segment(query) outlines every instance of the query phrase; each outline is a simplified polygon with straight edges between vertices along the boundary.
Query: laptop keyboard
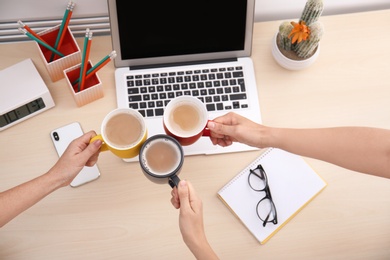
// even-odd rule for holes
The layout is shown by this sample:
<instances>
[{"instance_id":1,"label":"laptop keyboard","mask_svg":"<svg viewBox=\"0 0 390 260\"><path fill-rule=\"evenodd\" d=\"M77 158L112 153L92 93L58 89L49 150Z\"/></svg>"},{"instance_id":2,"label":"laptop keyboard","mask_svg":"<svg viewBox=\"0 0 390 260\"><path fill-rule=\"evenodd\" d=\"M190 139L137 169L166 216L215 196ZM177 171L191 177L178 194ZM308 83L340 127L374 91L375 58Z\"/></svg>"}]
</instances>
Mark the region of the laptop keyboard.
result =
<instances>
[{"instance_id":1,"label":"laptop keyboard","mask_svg":"<svg viewBox=\"0 0 390 260\"><path fill-rule=\"evenodd\" d=\"M216 111L231 110L243 108L248 108L248 104L243 69L240 65L236 67L230 67L196 70L192 70L146 74L130 75L126 76L128 91L128 95L129 107L139 111L145 117L162 116L165 108L169 101L176 97L183 95L190 95L198 98L205 104L208 111Z\"/></svg>"}]
</instances>

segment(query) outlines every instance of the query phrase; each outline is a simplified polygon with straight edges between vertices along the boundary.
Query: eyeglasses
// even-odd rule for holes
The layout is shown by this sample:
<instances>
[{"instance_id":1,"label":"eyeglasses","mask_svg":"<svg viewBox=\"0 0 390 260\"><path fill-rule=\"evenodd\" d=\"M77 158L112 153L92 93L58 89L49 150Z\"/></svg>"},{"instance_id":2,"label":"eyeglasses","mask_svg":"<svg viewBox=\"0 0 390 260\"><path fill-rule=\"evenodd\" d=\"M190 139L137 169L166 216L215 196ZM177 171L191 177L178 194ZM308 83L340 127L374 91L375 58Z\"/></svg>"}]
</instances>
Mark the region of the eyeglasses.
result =
<instances>
[{"instance_id":1,"label":"eyeglasses","mask_svg":"<svg viewBox=\"0 0 390 260\"><path fill-rule=\"evenodd\" d=\"M250 172L248 176L248 183L251 188L255 191L260 192L265 192L265 196L257 203L256 210L257 216L258 214L259 219L263 221L263 227L265 227L267 223L271 223L276 224L278 223L277 218L277 213L275 205L273 201L268 183L268 179L265 170L260 163L254 170L250 169Z\"/></svg>"}]
</instances>

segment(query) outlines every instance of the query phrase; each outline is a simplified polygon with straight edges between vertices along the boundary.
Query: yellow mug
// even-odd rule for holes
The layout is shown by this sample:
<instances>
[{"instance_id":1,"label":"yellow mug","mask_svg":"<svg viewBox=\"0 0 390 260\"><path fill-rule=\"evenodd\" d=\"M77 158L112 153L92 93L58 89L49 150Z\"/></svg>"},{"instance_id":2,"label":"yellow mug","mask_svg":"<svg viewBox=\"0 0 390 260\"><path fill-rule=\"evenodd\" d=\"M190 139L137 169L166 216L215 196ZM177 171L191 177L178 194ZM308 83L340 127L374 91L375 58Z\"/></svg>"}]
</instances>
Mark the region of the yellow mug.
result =
<instances>
[{"instance_id":1,"label":"yellow mug","mask_svg":"<svg viewBox=\"0 0 390 260\"><path fill-rule=\"evenodd\" d=\"M132 158L138 156L141 147L147 138L147 131L146 124L142 115L136 110L129 108L118 108L107 114L103 120L101 127L101 133L91 139L91 143L99 139L102 141L101 151L110 151L117 156L124 159Z\"/></svg>"}]
</instances>

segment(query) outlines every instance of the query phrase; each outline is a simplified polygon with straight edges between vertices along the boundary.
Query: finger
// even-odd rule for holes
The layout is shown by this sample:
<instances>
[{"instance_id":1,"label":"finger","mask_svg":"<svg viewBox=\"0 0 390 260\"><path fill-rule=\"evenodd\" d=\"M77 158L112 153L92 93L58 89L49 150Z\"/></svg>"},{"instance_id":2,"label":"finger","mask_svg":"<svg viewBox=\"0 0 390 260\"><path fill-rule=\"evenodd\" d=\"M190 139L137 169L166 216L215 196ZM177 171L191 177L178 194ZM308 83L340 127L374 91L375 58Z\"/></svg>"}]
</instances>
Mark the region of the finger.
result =
<instances>
[{"instance_id":1,"label":"finger","mask_svg":"<svg viewBox=\"0 0 390 260\"><path fill-rule=\"evenodd\" d=\"M212 121L223 124L230 125L231 125L234 120L233 119L235 118L236 114L232 112L230 112L226 114L225 115L214 118Z\"/></svg>"},{"instance_id":2,"label":"finger","mask_svg":"<svg viewBox=\"0 0 390 260\"><path fill-rule=\"evenodd\" d=\"M213 145L221 145L220 140L222 140L225 136L226 135L216 133L216 132L211 131L211 128L210 130L210 139Z\"/></svg>"},{"instance_id":3,"label":"finger","mask_svg":"<svg viewBox=\"0 0 390 260\"><path fill-rule=\"evenodd\" d=\"M97 140L92 143L89 144L83 152L84 153L88 155L85 155L89 158L90 158L95 155L99 154L100 148L102 144L102 142L101 140Z\"/></svg>"},{"instance_id":4,"label":"finger","mask_svg":"<svg viewBox=\"0 0 390 260\"><path fill-rule=\"evenodd\" d=\"M207 128L209 128L210 130L210 137L213 138L223 138L224 136L224 134L221 134L212 129L216 127L215 126L216 123L210 120L207 124Z\"/></svg>"},{"instance_id":5,"label":"finger","mask_svg":"<svg viewBox=\"0 0 390 260\"><path fill-rule=\"evenodd\" d=\"M197 213L202 211L202 202L200 198L198 196L194 188L190 182L187 182L188 189L189 193L189 197L190 205L193 211Z\"/></svg>"},{"instance_id":6,"label":"finger","mask_svg":"<svg viewBox=\"0 0 390 260\"><path fill-rule=\"evenodd\" d=\"M212 121L209 121L208 124L208 128L209 128L211 132L213 137L220 138L222 138L227 135L227 136L231 136L235 133L234 132L235 127L233 126L227 125L220 123Z\"/></svg>"},{"instance_id":7,"label":"finger","mask_svg":"<svg viewBox=\"0 0 390 260\"><path fill-rule=\"evenodd\" d=\"M218 139L211 136L210 135L210 139L213 145L217 145L218 143Z\"/></svg>"},{"instance_id":8,"label":"finger","mask_svg":"<svg viewBox=\"0 0 390 260\"><path fill-rule=\"evenodd\" d=\"M216 129L216 124L218 124L214 121L212 121L210 120L207 124L207 128L209 128L213 137L217 138L221 138L225 135L223 134L219 132L218 133L218 129Z\"/></svg>"},{"instance_id":9,"label":"finger","mask_svg":"<svg viewBox=\"0 0 390 260\"><path fill-rule=\"evenodd\" d=\"M179 209L180 207L180 203L176 201L176 199L172 197L171 200L171 204L175 207L173 208Z\"/></svg>"},{"instance_id":10,"label":"finger","mask_svg":"<svg viewBox=\"0 0 390 260\"><path fill-rule=\"evenodd\" d=\"M211 136L210 139L213 144L214 145L218 145L224 147L231 145L234 141L228 136L225 136L225 135L221 138L215 138Z\"/></svg>"},{"instance_id":11,"label":"finger","mask_svg":"<svg viewBox=\"0 0 390 260\"><path fill-rule=\"evenodd\" d=\"M89 144L91 139L95 136L96 136L96 135L95 131L90 131L86 133L77 139L80 139L81 142L87 145Z\"/></svg>"},{"instance_id":12,"label":"finger","mask_svg":"<svg viewBox=\"0 0 390 260\"><path fill-rule=\"evenodd\" d=\"M96 163L102 142L102 141L98 139L92 143L89 143L92 137L95 135L94 132L88 132L88 133L80 137L80 141L87 145L85 149L81 152L79 156L84 160L86 164L90 165Z\"/></svg>"},{"instance_id":13,"label":"finger","mask_svg":"<svg viewBox=\"0 0 390 260\"><path fill-rule=\"evenodd\" d=\"M229 136L225 136L223 139L225 146L228 146L232 144L233 142L232 138Z\"/></svg>"},{"instance_id":14,"label":"finger","mask_svg":"<svg viewBox=\"0 0 390 260\"><path fill-rule=\"evenodd\" d=\"M99 148L98 152L97 152L92 156L89 158L85 165L88 166L92 166L96 164L97 163L100 152L100 150Z\"/></svg>"},{"instance_id":15,"label":"finger","mask_svg":"<svg viewBox=\"0 0 390 260\"><path fill-rule=\"evenodd\" d=\"M177 187L174 187L171 192L172 198L178 203L176 204L180 204L179 195L178 196L178 191Z\"/></svg>"},{"instance_id":16,"label":"finger","mask_svg":"<svg viewBox=\"0 0 390 260\"><path fill-rule=\"evenodd\" d=\"M179 183L178 190L179 199L180 203L180 209L186 211L191 209L189 191L188 186L186 181L185 180L181 180Z\"/></svg>"},{"instance_id":17,"label":"finger","mask_svg":"<svg viewBox=\"0 0 390 260\"><path fill-rule=\"evenodd\" d=\"M219 146L226 147L232 144L233 143L229 140L223 139L218 139L218 143L217 143Z\"/></svg>"}]
</instances>

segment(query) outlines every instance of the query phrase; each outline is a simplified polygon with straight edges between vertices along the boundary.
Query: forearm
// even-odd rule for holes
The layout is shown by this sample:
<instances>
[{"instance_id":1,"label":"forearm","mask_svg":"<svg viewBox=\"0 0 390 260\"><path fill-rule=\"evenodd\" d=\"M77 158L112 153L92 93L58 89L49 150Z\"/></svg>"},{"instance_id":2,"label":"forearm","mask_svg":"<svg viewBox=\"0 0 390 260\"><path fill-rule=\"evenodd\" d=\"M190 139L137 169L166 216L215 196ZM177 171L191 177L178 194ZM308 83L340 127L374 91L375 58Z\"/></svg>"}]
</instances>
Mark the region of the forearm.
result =
<instances>
[{"instance_id":1,"label":"forearm","mask_svg":"<svg viewBox=\"0 0 390 260\"><path fill-rule=\"evenodd\" d=\"M32 206L49 194L61 186L60 180L57 180L51 173L47 173L34 179L6 191L0 193L0 228L6 224L18 215Z\"/></svg>"},{"instance_id":2,"label":"forearm","mask_svg":"<svg viewBox=\"0 0 390 260\"><path fill-rule=\"evenodd\" d=\"M375 175L383 177L390 178L390 131L382 129L363 127L339 127L335 128L309 129L293 129L267 128L267 137L264 145L266 146L279 148L288 151L292 153L325 161L352 170Z\"/></svg>"},{"instance_id":3,"label":"forearm","mask_svg":"<svg viewBox=\"0 0 390 260\"><path fill-rule=\"evenodd\" d=\"M197 260L211 260L215 259L215 260L219 259L218 257L213 250L206 239L199 241L198 240L199 244L191 243L187 243L187 245Z\"/></svg>"}]
</instances>

